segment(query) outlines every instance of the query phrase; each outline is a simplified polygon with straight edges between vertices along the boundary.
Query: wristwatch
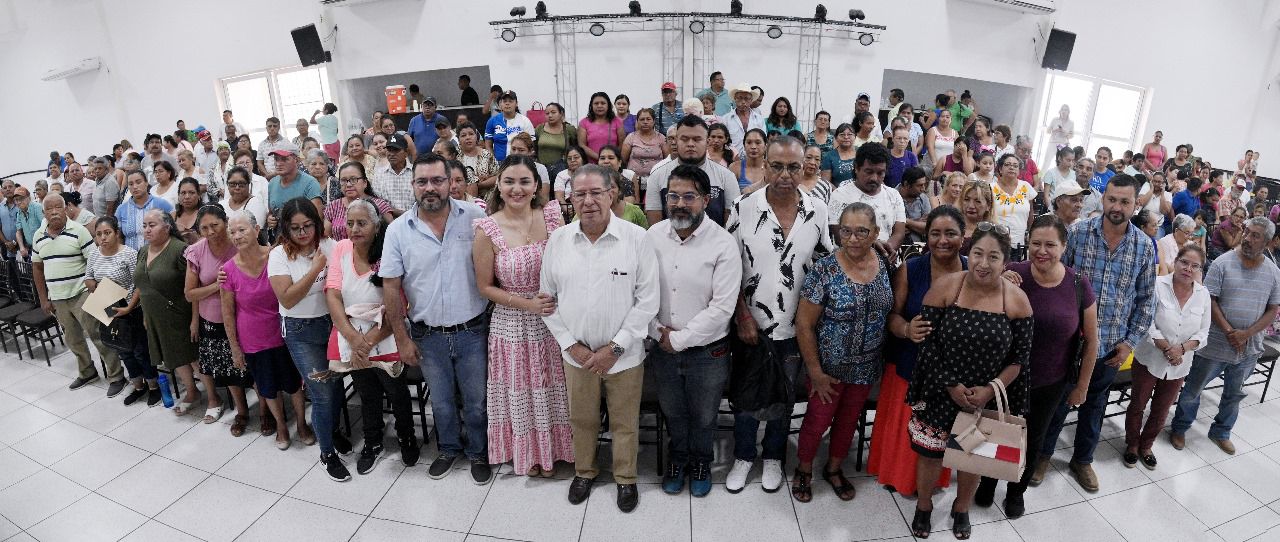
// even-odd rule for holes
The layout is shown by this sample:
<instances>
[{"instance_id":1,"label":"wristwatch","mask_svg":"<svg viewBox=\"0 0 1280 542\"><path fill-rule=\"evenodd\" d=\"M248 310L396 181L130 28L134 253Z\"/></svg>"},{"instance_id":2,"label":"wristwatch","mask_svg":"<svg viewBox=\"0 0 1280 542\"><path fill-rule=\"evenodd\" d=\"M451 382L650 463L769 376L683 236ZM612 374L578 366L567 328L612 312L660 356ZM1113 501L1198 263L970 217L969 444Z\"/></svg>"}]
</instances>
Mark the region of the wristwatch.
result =
<instances>
[{"instance_id":1,"label":"wristwatch","mask_svg":"<svg viewBox=\"0 0 1280 542\"><path fill-rule=\"evenodd\" d=\"M621 346L611 341L609 344L612 354L616 357L621 357L625 353L625 349Z\"/></svg>"}]
</instances>

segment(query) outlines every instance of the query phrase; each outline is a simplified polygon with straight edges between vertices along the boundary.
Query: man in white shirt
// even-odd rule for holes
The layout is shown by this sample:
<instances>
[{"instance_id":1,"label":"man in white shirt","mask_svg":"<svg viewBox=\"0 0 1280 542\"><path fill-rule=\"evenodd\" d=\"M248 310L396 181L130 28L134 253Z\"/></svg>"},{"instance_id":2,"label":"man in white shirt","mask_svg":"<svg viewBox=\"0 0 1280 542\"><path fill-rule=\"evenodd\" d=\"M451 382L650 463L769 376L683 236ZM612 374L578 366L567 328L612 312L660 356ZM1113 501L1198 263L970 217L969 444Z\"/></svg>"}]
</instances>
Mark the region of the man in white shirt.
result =
<instances>
[{"instance_id":1,"label":"man in white shirt","mask_svg":"<svg viewBox=\"0 0 1280 542\"><path fill-rule=\"evenodd\" d=\"M1089 189L1090 185L1095 169L1095 163L1093 159L1085 157L1077 161L1075 165L1075 183L1082 188ZM1103 210L1102 199L1102 192L1092 190L1084 197L1082 208L1080 212L1080 217L1085 219L1102 215Z\"/></svg>"},{"instance_id":2,"label":"man in white shirt","mask_svg":"<svg viewBox=\"0 0 1280 542\"><path fill-rule=\"evenodd\" d=\"M865 92L859 92L855 100L855 107L852 114L842 119L843 123L853 124L858 114L864 112L871 113L875 122L875 126L872 132L872 140L876 141L877 136L883 133L878 116L870 110L871 100L869 95ZM854 126L856 132L858 127Z\"/></svg>"},{"instance_id":3,"label":"man in white shirt","mask_svg":"<svg viewBox=\"0 0 1280 542\"><path fill-rule=\"evenodd\" d=\"M657 373L658 397L669 431L669 464L663 480L663 490L670 495L682 492L686 473L690 481L690 493L696 497L706 496L712 487L709 466L713 458L713 443L722 393L729 376L730 362L727 335L729 321L735 309L741 280L741 259L734 237L707 218L704 211L709 201L710 181L705 172L693 165L679 165L669 176L666 198L670 219L652 225L646 234L658 257L660 285L660 304L657 316L649 325L649 335L657 344L651 350L650 369Z\"/></svg>"},{"instance_id":4,"label":"man in white shirt","mask_svg":"<svg viewBox=\"0 0 1280 542\"><path fill-rule=\"evenodd\" d=\"M720 116L720 121L726 125L730 133L730 146L740 155L744 154L743 143L746 132L752 129L765 130L765 117L751 105L759 95L759 91L753 90L751 86L741 83L731 89L730 94L734 103L734 109Z\"/></svg>"},{"instance_id":5,"label":"man in white shirt","mask_svg":"<svg viewBox=\"0 0 1280 542\"><path fill-rule=\"evenodd\" d=\"M735 239L741 252L742 286L735 317L738 336L746 345L757 345L763 340L770 341L777 356L783 360L788 378L794 383L802 368L795 333L795 318L805 274L810 264L830 252L833 247L828 227L827 208L818 200L803 193L798 187L803 168L804 144L788 135L771 139L766 148L765 188L733 202L726 228ZM783 413L771 408L762 444L762 488L767 492L778 491L782 482L791 407L789 401ZM756 458L757 431L761 422L754 412L735 412L734 443L734 463L726 481L726 490L734 494L743 491Z\"/></svg>"},{"instance_id":6,"label":"man in white shirt","mask_svg":"<svg viewBox=\"0 0 1280 542\"><path fill-rule=\"evenodd\" d=\"M193 153L197 166L207 172L217 169L219 159L218 158L212 135L208 130L201 129L196 133L199 144L195 148Z\"/></svg>"},{"instance_id":7,"label":"man in white shirt","mask_svg":"<svg viewBox=\"0 0 1280 542\"><path fill-rule=\"evenodd\" d=\"M63 169L58 163L50 163L48 170L48 177L45 179L47 184L51 184L56 182L61 183L64 181Z\"/></svg>"},{"instance_id":8,"label":"man in white shirt","mask_svg":"<svg viewBox=\"0 0 1280 542\"><path fill-rule=\"evenodd\" d=\"M876 209L876 221L880 231L877 239L880 250L887 254L896 254L907 233L905 206L901 196L897 190L884 188L883 183L890 156L887 150L880 143L870 142L858 147L855 157L853 182L845 182L830 195L827 214L833 231L838 225L838 219L845 206L855 202L867 203Z\"/></svg>"},{"instance_id":9,"label":"man in white shirt","mask_svg":"<svg viewBox=\"0 0 1280 542\"><path fill-rule=\"evenodd\" d=\"M576 475L567 495L572 505L586 501L598 472L595 462L600 428L600 400L606 395L612 441L613 477L617 484L617 505L622 512L632 512L638 503L636 483L638 443L639 406L643 381L644 339L659 308L659 278L656 254L643 228L614 217L610 209L618 194L616 172L596 165L584 165L574 173L570 198L580 219L553 232L545 247L539 289L557 299L556 312L543 318L562 351L573 436Z\"/></svg>"},{"instance_id":10,"label":"man in white shirt","mask_svg":"<svg viewBox=\"0 0 1280 542\"><path fill-rule=\"evenodd\" d=\"M648 187L645 199L646 217L651 225L665 219L664 203L668 179L672 171L681 164L695 165L707 174L711 185L706 213L715 223L725 224L727 207L740 196L740 189L737 179L731 171L717 163L707 160L706 149L709 130L705 121L699 115L687 115L672 129L676 142L673 147L677 160L663 162L653 168L647 180Z\"/></svg>"},{"instance_id":11,"label":"man in white shirt","mask_svg":"<svg viewBox=\"0 0 1280 542\"><path fill-rule=\"evenodd\" d=\"M227 133L227 140L232 143L234 149L234 137L237 135L242 135L249 134L249 131L241 124L234 120L233 115L231 110L224 110L222 113L222 117L224 128L224 133ZM234 135L225 127L234 127Z\"/></svg>"},{"instance_id":12,"label":"man in white shirt","mask_svg":"<svg viewBox=\"0 0 1280 542\"><path fill-rule=\"evenodd\" d=\"M264 172L266 177L270 178L276 175L273 151L279 150L293 146L291 142L280 134L280 120L275 117L269 117L266 122L267 137L258 144L258 166Z\"/></svg>"}]
</instances>

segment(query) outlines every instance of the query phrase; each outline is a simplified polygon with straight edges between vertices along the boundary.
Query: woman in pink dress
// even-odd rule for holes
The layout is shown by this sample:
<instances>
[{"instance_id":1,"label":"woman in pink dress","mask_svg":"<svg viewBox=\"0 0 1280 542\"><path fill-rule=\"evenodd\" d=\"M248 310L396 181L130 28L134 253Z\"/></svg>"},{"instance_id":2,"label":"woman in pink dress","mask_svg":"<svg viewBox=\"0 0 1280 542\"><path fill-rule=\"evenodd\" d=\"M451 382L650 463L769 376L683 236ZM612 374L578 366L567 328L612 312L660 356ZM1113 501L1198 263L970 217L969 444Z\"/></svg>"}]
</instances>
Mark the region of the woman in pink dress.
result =
<instances>
[{"instance_id":1,"label":"woman in pink dress","mask_svg":"<svg viewBox=\"0 0 1280 542\"><path fill-rule=\"evenodd\" d=\"M489 463L496 464L512 461L516 472L533 476L552 477L556 461L574 461L565 379L559 346L541 319L555 311L555 299L539 292L539 276L543 252L551 231L562 225L560 208L555 201L544 202L540 194L544 179L540 179L532 157L513 155L505 158L498 172L497 196L488 209L490 216L475 221L476 236L472 251L480 294L495 303L491 319L488 343L489 362L487 392Z\"/></svg>"}]
</instances>

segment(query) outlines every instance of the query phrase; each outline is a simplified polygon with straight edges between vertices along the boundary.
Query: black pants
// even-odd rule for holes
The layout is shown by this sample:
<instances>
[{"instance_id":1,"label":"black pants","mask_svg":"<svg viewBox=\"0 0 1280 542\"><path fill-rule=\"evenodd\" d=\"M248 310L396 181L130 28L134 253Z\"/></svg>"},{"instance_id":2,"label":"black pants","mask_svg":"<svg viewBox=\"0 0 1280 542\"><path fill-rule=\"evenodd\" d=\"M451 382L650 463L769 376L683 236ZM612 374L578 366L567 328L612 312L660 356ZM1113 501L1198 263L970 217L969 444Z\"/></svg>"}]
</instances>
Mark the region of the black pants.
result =
<instances>
[{"instance_id":1,"label":"black pants","mask_svg":"<svg viewBox=\"0 0 1280 542\"><path fill-rule=\"evenodd\" d=\"M415 432L407 381L403 377L393 378L380 368L370 368L350 372L361 403L362 427L365 444L381 443L383 430L385 426L383 418L383 394L390 400L394 417L394 424L398 438L402 439L415 436Z\"/></svg>"},{"instance_id":2,"label":"black pants","mask_svg":"<svg viewBox=\"0 0 1280 542\"><path fill-rule=\"evenodd\" d=\"M1068 378L1065 378L1056 383L1030 389L1028 414L1026 418L1028 434L1027 448L1025 452L1026 460L1024 471L1019 482L1010 482L1007 486L1007 494L1019 496L1024 494L1039 457L1041 447L1051 420L1065 399ZM980 491L994 491L997 479L982 477L980 484Z\"/></svg>"}]
</instances>

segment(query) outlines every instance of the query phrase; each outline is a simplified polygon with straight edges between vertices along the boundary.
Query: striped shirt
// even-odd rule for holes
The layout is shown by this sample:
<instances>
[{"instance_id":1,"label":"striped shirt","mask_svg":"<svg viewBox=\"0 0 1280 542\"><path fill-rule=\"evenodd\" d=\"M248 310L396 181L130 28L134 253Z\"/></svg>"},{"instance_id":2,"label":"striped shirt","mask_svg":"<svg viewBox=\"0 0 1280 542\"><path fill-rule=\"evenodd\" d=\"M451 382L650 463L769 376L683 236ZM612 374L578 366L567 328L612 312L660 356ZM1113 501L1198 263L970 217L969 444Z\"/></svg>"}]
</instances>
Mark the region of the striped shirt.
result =
<instances>
[{"instance_id":1,"label":"striped shirt","mask_svg":"<svg viewBox=\"0 0 1280 542\"><path fill-rule=\"evenodd\" d=\"M1218 306L1224 319L1235 329L1245 329L1252 325L1265 313L1269 306L1280 304L1280 270L1271 260L1263 258L1260 264L1251 269L1245 268L1240 257L1240 250L1236 249L1223 254L1213 261L1204 280L1204 285ZM1210 328L1204 348L1196 352L1196 356L1232 365L1245 361L1258 359L1262 353L1264 334L1258 333L1249 337L1242 352L1238 352L1230 345L1222 328L1215 321Z\"/></svg>"},{"instance_id":2,"label":"striped shirt","mask_svg":"<svg viewBox=\"0 0 1280 542\"><path fill-rule=\"evenodd\" d=\"M52 237L47 233L47 226L43 226L35 231L32 255L32 262L37 263L43 262L44 277L48 291L48 298L52 301L70 299L75 297L85 290L84 282L86 265L94 246L92 238L84 226L73 221L67 221L63 231Z\"/></svg>"},{"instance_id":3,"label":"striped shirt","mask_svg":"<svg viewBox=\"0 0 1280 542\"><path fill-rule=\"evenodd\" d=\"M97 246L91 247L89 255L85 278L97 281L109 279L127 291L127 297L131 297L135 288L134 277L138 259L136 250L125 245L121 245L115 254L108 256L102 255Z\"/></svg>"},{"instance_id":4,"label":"striped shirt","mask_svg":"<svg viewBox=\"0 0 1280 542\"><path fill-rule=\"evenodd\" d=\"M1110 250L1102 230L1105 217L1099 216L1078 222L1071 227L1063 259L1064 264L1087 276L1097 298L1099 341L1097 356L1101 357L1123 342L1134 348L1146 337L1154 317L1154 289L1156 278L1152 242L1136 227L1129 224L1124 238L1114 252Z\"/></svg>"}]
</instances>

